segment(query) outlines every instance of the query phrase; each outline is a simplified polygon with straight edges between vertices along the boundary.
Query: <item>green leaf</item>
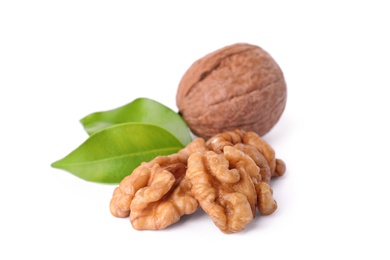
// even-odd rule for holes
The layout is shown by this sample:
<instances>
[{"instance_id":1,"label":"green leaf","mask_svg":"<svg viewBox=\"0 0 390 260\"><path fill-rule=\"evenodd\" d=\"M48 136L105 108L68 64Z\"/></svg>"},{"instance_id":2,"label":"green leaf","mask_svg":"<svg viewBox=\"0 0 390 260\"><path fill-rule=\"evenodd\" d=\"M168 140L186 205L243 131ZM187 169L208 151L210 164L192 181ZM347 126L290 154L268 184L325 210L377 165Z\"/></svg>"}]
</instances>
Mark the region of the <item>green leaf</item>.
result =
<instances>
[{"instance_id":1,"label":"green leaf","mask_svg":"<svg viewBox=\"0 0 390 260\"><path fill-rule=\"evenodd\" d=\"M145 98L138 98L132 102L121 107L114 109L90 114L80 120L84 128L89 135L93 134L103 129L117 124L129 122L139 122L153 124L157 125L169 131L174 135L185 145L192 141L189 129L187 125L180 115L167 107L158 102Z\"/></svg>"},{"instance_id":2,"label":"green leaf","mask_svg":"<svg viewBox=\"0 0 390 260\"><path fill-rule=\"evenodd\" d=\"M65 170L85 180L94 182L107 183L118 183L126 176L130 175L135 168L139 166L142 162L147 162L159 155L168 155L176 152L185 146L167 130L155 125L138 123L123 123L102 130L92 135L82 144L64 158L53 163L52 167Z\"/></svg>"}]
</instances>

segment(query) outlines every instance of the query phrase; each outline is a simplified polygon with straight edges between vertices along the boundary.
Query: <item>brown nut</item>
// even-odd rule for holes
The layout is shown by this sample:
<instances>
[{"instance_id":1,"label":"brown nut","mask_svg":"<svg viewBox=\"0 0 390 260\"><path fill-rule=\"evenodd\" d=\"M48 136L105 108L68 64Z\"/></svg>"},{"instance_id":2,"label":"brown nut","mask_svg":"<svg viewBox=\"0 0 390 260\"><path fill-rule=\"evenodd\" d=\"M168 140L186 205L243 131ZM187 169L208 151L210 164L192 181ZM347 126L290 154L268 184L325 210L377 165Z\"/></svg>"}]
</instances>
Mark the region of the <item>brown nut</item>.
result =
<instances>
[{"instance_id":1,"label":"brown nut","mask_svg":"<svg viewBox=\"0 0 390 260\"><path fill-rule=\"evenodd\" d=\"M268 132L277 122L283 113L286 103L287 93L285 80L282 71L276 62L268 53L258 46L243 43L239 43L219 49L207 55L193 63L185 73L180 81L177 92L176 101L180 113L195 135L207 139L215 134L240 128L249 131L253 131L262 136Z\"/></svg>"}]
</instances>

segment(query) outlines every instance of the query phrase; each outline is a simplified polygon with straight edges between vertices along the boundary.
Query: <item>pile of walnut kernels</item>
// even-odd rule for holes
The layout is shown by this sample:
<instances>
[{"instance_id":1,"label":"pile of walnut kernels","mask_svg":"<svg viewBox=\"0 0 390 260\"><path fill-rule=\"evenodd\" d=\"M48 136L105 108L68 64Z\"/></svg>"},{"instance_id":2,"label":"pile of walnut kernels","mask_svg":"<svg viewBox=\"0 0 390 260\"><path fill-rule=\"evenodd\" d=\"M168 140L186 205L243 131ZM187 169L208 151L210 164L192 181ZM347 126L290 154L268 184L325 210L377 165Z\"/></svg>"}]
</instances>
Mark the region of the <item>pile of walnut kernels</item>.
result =
<instances>
[{"instance_id":1,"label":"pile of walnut kernels","mask_svg":"<svg viewBox=\"0 0 390 260\"><path fill-rule=\"evenodd\" d=\"M124 178L114 192L110 204L110 212L117 217L129 217L133 228L140 230L156 230L163 229L179 221L181 216L195 212L200 206L212 219L216 226L224 233L232 233L242 231L255 217L257 208L262 215L268 215L273 213L277 207L270 184L271 178L281 176L285 173L286 168L283 161L275 158L275 153L272 147L254 132L247 132L240 130L235 130L214 135L206 141L202 138L197 138L177 153L167 156L159 156L149 162L145 162L135 169L132 174Z\"/></svg>"}]
</instances>

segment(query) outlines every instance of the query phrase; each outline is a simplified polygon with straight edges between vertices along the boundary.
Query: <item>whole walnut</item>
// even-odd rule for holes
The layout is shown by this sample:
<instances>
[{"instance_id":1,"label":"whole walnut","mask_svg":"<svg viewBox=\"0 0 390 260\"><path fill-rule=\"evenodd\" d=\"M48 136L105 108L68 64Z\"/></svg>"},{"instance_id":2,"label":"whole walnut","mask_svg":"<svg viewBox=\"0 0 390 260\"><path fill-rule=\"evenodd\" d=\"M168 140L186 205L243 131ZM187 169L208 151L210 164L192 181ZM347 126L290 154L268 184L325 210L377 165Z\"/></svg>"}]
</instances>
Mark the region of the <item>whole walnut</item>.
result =
<instances>
[{"instance_id":1,"label":"whole walnut","mask_svg":"<svg viewBox=\"0 0 390 260\"><path fill-rule=\"evenodd\" d=\"M238 128L248 131L253 131L262 136L269 132L280 118L286 106L287 90L283 72L275 61L268 53L258 46L244 43L237 43L217 50L194 62L183 75L178 87L176 101L180 113L194 134L206 139L218 133L233 130Z\"/></svg>"}]
</instances>

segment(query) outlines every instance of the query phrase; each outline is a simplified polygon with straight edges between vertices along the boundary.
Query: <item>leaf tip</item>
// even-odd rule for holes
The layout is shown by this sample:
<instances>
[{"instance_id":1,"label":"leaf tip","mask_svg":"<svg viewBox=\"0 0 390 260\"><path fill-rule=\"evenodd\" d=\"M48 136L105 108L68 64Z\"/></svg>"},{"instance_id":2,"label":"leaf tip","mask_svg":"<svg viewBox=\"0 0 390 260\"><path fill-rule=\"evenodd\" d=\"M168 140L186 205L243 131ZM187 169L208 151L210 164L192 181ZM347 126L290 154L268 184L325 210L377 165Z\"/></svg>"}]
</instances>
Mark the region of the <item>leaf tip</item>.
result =
<instances>
[{"instance_id":1,"label":"leaf tip","mask_svg":"<svg viewBox=\"0 0 390 260\"><path fill-rule=\"evenodd\" d=\"M60 160L59 160L57 161L56 161L50 164L52 165L49 165L53 168L58 168L56 169L61 168L60 165Z\"/></svg>"}]
</instances>

